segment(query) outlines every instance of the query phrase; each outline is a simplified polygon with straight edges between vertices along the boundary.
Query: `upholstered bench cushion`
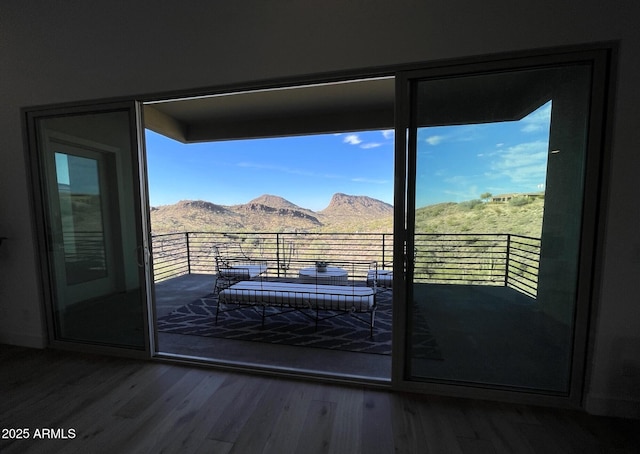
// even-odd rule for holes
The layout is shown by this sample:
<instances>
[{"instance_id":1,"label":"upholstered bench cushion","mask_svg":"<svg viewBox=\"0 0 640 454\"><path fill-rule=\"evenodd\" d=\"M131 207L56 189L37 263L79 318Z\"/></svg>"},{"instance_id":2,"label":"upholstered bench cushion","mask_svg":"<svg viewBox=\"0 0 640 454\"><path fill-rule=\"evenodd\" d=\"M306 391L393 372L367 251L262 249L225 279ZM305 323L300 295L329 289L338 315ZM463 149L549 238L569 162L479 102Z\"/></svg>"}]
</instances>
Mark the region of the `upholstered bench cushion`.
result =
<instances>
[{"instance_id":1,"label":"upholstered bench cushion","mask_svg":"<svg viewBox=\"0 0 640 454\"><path fill-rule=\"evenodd\" d=\"M375 306L374 290L366 287L330 285L320 285L299 283L252 281L241 281L221 291L219 297L221 303L231 303L315 309L366 312L371 311Z\"/></svg>"}]
</instances>

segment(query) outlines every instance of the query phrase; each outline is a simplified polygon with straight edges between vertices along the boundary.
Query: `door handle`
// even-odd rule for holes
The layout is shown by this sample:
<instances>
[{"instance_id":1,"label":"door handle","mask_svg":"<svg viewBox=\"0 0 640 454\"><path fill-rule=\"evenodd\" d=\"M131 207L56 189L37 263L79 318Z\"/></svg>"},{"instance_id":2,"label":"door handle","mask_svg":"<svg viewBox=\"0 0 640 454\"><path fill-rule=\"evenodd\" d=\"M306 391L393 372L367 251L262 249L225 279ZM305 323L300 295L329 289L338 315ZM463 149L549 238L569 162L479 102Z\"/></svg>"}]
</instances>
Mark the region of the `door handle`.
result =
<instances>
[{"instance_id":1,"label":"door handle","mask_svg":"<svg viewBox=\"0 0 640 454\"><path fill-rule=\"evenodd\" d=\"M140 268L144 268L149 263L150 253L149 249L144 246L140 245L136 247L136 253L137 263Z\"/></svg>"}]
</instances>

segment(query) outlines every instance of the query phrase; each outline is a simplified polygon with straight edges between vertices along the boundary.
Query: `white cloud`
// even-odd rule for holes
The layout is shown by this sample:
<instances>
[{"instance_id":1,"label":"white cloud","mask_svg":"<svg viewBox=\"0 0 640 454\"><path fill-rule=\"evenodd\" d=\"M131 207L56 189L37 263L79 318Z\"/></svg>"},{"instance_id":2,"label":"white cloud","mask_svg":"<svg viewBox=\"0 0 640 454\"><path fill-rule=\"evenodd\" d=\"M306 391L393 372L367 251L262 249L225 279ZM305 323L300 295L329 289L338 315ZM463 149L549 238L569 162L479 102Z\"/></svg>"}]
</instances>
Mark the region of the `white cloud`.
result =
<instances>
[{"instance_id":1,"label":"white cloud","mask_svg":"<svg viewBox=\"0 0 640 454\"><path fill-rule=\"evenodd\" d=\"M346 136L343 140L344 143L347 143L351 145L357 145L361 143L362 141L357 134L351 134Z\"/></svg>"},{"instance_id":2,"label":"white cloud","mask_svg":"<svg viewBox=\"0 0 640 454\"><path fill-rule=\"evenodd\" d=\"M386 184L390 182L388 180L380 179L371 179L363 177L355 177L357 178L352 178L351 181L359 183L376 184Z\"/></svg>"},{"instance_id":3,"label":"white cloud","mask_svg":"<svg viewBox=\"0 0 640 454\"><path fill-rule=\"evenodd\" d=\"M285 166L266 164L250 162L240 162L236 165L239 167L250 168L262 170L282 172L292 174L310 176L314 175L313 172L308 172L310 171Z\"/></svg>"},{"instance_id":4,"label":"white cloud","mask_svg":"<svg viewBox=\"0 0 640 454\"><path fill-rule=\"evenodd\" d=\"M492 173L487 176L496 177L507 177L514 183L535 186L545 181L546 173L548 149L548 142L544 141L536 141L519 144L508 148L498 155L498 159L491 167Z\"/></svg>"},{"instance_id":5,"label":"white cloud","mask_svg":"<svg viewBox=\"0 0 640 454\"><path fill-rule=\"evenodd\" d=\"M535 111L523 118L520 122L523 126L520 132L531 133L546 130L549 128L551 113L551 102L549 102L544 105Z\"/></svg>"},{"instance_id":6,"label":"white cloud","mask_svg":"<svg viewBox=\"0 0 640 454\"><path fill-rule=\"evenodd\" d=\"M391 129L389 130L385 130L381 131L382 134L385 139L391 139L393 138L395 134L395 130Z\"/></svg>"},{"instance_id":7,"label":"white cloud","mask_svg":"<svg viewBox=\"0 0 640 454\"><path fill-rule=\"evenodd\" d=\"M448 177L443 180L443 181L450 184L461 185L466 185L468 184L470 180L468 176L461 175L457 175L455 176Z\"/></svg>"},{"instance_id":8,"label":"white cloud","mask_svg":"<svg viewBox=\"0 0 640 454\"><path fill-rule=\"evenodd\" d=\"M448 195L457 202L465 201L474 199L478 199L480 194L479 189L477 185L472 185L465 188L461 188L461 190L445 190L442 192Z\"/></svg>"},{"instance_id":9,"label":"white cloud","mask_svg":"<svg viewBox=\"0 0 640 454\"><path fill-rule=\"evenodd\" d=\"M543 125L534 123L527 123L522 129L521 127L521 132L527 133L531 133L535 132L540 131L543 129Z\"/></svg>"},{"instance_id":10,"label":"white cloud","mask_svg":"<svg viewBox=\"0 0 640 454\"><path fill-rule=\"evenodd\" d=\"M369 149L379 147L383 145L384 144L373 142L369 142L371 143L365 143L360 146L360 148L365 149Z\"/></svg>"},{"instance_id":11,"label":"white cloud","mask_svg":"<svg viewBox=\"0 0 640 454\"><path fill-rule=\"evenodd\" d=\"M446 137L442 136L434 135L436 136L431 136L426 139L425 141L430 145L435 146L441 143L445 138Z\"/></svg>"}]
</instances>

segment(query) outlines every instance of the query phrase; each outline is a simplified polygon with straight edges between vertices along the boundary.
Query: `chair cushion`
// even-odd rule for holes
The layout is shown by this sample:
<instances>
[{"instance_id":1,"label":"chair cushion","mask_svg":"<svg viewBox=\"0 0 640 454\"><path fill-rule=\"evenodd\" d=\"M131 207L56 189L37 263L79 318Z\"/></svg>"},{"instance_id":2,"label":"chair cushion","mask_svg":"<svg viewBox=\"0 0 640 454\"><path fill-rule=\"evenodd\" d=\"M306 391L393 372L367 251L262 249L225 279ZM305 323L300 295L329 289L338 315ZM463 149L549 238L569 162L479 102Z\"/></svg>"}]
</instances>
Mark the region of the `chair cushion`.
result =
<instances>
[{"instance_id":1,"label":"chair cushion","mask_svg":"<svg viewBox=\"0 0 640 454\"><path fill-rule=\"evenodd\" d=\"M266 265L235 265L228 268L223 268L219 269L220 276L234 278L253 278L258 276L265 272L267 268Z\"/></svg>"},{"instance_id":2,"label":"chair cushion","mask_svg":"<svg viewBox=\"0 0 640 454\"><path fill-rule=\"evenodd\" d=\"M369 270L367 274L367 285L373 285L374 279L378 285L384 287L391 287L393 283L393 271L389 270Z\"/></svg>"}]
</instances>

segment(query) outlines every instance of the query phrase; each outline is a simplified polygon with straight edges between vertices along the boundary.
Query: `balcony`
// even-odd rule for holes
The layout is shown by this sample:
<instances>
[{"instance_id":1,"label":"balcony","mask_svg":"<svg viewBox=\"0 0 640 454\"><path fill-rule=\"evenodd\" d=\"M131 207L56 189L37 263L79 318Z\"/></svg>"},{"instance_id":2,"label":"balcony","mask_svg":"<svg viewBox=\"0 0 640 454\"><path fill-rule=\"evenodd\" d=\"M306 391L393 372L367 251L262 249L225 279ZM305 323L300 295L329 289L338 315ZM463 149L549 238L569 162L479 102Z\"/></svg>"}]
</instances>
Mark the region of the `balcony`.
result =
<instances>
[{"instance_id":1,"label":"balcony","mask_svg":"<svg viewBox=\"0 0 640 454\"><path fill-rule=\"evenodd\" d=\"M414 299L424 309L429 331L441 354L441 359L415 357L414 372L420 376L556 390L563 387L569 349L562 343L567 330L541 312L537 304L540 239L508 234L417 234L413 250L415 269ZM158 314L167 314L178 300L181 304L211 292L215 279L214 245L234 244L246 256L267 261L270 278L297 278L299 269L318 259L329 262L376 261L380 268L392 270L393 234L267 233L220 233L186 232L153 236L153 254ZM207 355L227 361L315 371L319 366L324 372L388 379L391 375L391 356L329 351L283 346L244 344L225 340L175 336L160 332L160 341L179 354L199 357ZM541 364L536 358L547 357ZM364 275L355 277L364 281Z\"/></svg>"}]
</instances>

